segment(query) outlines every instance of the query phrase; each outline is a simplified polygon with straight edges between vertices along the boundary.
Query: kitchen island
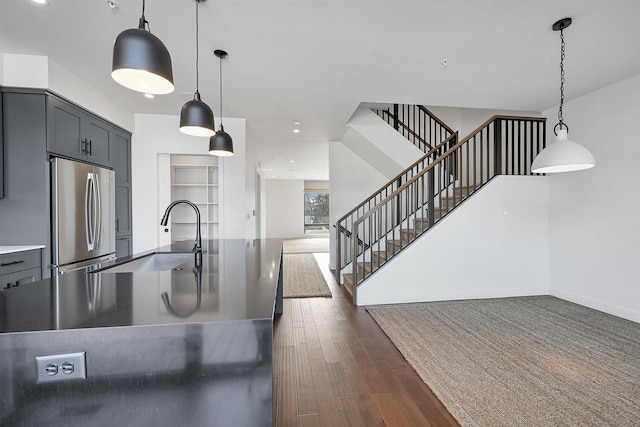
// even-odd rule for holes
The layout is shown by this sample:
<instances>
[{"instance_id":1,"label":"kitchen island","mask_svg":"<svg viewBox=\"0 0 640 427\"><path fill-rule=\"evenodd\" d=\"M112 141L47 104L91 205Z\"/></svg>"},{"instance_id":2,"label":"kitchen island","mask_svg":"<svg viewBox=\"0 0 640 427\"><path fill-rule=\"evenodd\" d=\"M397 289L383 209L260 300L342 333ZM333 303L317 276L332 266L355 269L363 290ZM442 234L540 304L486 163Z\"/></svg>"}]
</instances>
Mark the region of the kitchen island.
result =
<instances>
[{"instance_id":1,"label":"kitchen island","mask_svg":"<svg viewBox=\"0 0 640 427\"><path fill-rule=\"evenodd\" d=\"M203 242L203 254L201 263L191 252L192 242L184 242L111 262L117 268L96 272L74 272L0 292L0 425L15 426L130 426L272 426L272 358L273 316L282 308L282 241L277 239L251 240L215 240ZM61 371L50 379L41 371L39 381L35 357L85 352L86 379L67 379ZM185 261L167 271L141 270L129 272L121 266L132 265L153 252L186 253Z\"/></svg>"}]
</instances>

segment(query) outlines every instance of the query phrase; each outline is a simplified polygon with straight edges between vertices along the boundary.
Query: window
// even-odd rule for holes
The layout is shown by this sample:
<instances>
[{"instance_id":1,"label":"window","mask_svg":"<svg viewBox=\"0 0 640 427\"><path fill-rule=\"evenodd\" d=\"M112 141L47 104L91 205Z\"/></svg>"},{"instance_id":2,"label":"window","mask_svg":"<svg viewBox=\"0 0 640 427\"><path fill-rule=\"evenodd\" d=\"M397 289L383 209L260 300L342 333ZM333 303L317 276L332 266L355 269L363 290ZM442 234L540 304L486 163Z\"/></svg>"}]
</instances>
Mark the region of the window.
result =
<instances>
[{"instance_id":1,"label":"window","mask_svg":"<svg viewBox=\"0 0 640 427\"><path fill-rule=\"evenodd\" d=\"M329 233L329 192L324 192L316 191L314 192L305 192L304 197L304 234L324 234Z\"/></svg>"}]
</instances>

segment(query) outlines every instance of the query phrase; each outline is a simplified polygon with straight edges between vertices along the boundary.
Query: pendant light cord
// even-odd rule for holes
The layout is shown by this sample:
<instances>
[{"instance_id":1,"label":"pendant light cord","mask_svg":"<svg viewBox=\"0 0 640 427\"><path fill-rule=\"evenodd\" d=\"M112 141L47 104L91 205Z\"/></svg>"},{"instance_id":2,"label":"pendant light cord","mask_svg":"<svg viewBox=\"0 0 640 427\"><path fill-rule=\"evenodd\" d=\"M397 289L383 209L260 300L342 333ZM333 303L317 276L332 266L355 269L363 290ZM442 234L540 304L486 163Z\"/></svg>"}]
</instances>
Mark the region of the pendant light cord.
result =
<instances>
[{"instance_id":1,"label":"pendant light cord","mask_svg":"<svg viewBox=\"0 0 640 427\"><path fill-rule=\"evenodd\" d=\"M565 97L564 96L565 70L564 72L565 47L565 44L563 30L561 27L560 31L561 43L561 59L560 66L561 76L560 83L561 81L560 90L561 95L560 100L560 104L558 114L559 126L561 130L563 126L566 127L563 120L563 106Z\"/></svg>"},{"instance_id":2,"label":"pendant light cord","mask_svg":"<svg viewBox=\"0 0 640 427\"><path fill-rule=\"evenodd\" d=\"M149 24L145 17L145 0L142 0L142 12L141 17L139 21L139 29L147 30L147 31L151 32Z\"/></svg>"},{"instance_id":3,"label":"pendant light cord","mask_svg":"<svg viewBox=\"0 0 640 427\"><path fill-rule=\"evenodd\" d=\"M199 0L196 0L196 93L199 100L199 94L199 19L198 15L199 7Z\"/></svg>"},{"instance_id":4,"label":"pendant light cord","mask_svg":"<svg viewBox=\"0 0 640 427\"><path fill-rule=\"evenodd\" d=\"M223 123L222 124L223 117L223 93L222 78L223 80L222 71L222 57L220 57L220 62L219 66L220 70L220 125L222 129Z\"/></svg>"}]
</instances>

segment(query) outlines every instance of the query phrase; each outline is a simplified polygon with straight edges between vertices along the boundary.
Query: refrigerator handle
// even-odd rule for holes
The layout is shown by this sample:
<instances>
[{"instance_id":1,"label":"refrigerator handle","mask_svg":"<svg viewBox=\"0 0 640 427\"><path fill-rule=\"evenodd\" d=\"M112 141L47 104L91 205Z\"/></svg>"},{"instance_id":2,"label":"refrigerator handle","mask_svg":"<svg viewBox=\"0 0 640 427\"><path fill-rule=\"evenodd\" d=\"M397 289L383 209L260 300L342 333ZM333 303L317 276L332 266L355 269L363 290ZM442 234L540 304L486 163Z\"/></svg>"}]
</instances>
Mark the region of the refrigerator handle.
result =
<instances>
[{"instance_id":1,"label":"refrigerator handle","mask_svg":"<svg viewBox=\"0 0 640 427\"><path fill-rule=\"evenodd\" d=\"M85 230L87 246L87 250L93 250L93 229L92 225L93 222L91 205L93 200L93 174L88 172L87 177L85 191Z\"/></svg>"},{"instance_id":2,"label":"refrigerator handle","mask_svg":"<svg viewBox=\"0 0 640 427\"><path fill-rule=\"evenodd\" d=\"M97 174L94 174L94 179L95 201L94 205L95 209L94 237L94 244L96 247L100 247L101 233L101 223L102 221L101 204L102 206L99 177Z\"/></svg>"}]
</instances>

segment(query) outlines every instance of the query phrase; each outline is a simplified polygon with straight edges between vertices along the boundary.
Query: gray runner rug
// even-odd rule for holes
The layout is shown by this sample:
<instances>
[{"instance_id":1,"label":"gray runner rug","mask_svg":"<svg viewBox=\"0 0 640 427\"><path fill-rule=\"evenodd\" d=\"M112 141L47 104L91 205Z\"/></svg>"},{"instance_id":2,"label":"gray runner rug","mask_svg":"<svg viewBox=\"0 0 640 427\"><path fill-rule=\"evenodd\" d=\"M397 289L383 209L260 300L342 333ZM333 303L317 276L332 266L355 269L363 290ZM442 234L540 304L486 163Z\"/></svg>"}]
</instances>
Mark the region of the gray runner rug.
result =
<instances>
[{"instance_id":1,"label":"gray runner rug","mask_svg":"<svg viewBox=\"0 0 640 427\"><path fill-rule=\"evenodd\" d=\"M302 238L300 239L289 239L283 240L283 254L300 253L320 253L329 252L329 238Z\"/></svg>"},{"instance_id":2,"label":"gray runner rug","mask_svg":"<svg viewBox=\"0 0 640 427\"><path fill-rule=\"evenodd\" d=\"M283 264L283 294L284 298L315 297L331 297L332 295L324 277L313 255L311 254L283 254Z\"/></svg>"},{"instance_id":3,"label":"gray runner rug","mask_svg":"<svg viewBox=\"0 0 640 427\"><path fill-rule=\"evenodd\" d=\"M524 297L470 301L457 301L368 307L369 312L417 372L462 426L640 426L640 325L552 297Z\"/></svg>"}]
</instances>

